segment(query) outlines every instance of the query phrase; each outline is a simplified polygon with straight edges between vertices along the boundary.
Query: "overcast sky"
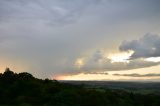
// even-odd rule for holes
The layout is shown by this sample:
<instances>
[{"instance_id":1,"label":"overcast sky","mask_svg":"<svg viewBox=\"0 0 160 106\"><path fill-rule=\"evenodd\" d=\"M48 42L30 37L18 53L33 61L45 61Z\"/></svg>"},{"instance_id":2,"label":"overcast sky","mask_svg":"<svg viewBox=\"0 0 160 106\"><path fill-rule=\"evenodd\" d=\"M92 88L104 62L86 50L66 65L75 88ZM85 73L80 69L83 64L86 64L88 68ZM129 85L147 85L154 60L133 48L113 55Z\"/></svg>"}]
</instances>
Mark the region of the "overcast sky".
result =
<instances>
[{"instance_id":1,"label":"overcast sky","mask_svg":"<svg viewBox=\"0 0 160 106\"><path fill-rule=\"evenodd\" d=\"M103 74L107 77L108 73L113 72L114 77L126 77L134 78L131 76L142 77L149 76L154 77L155 76L159 78L160 70L160 30L160 0L0 0L0 69L2 73L5 67L9 67L16 72L21 72L26 71L31 73L40 78L50 77L49 78L55 77L75 76L80 74L91 75L95 75ZM155 70L143 71L153 67ZM114 57L115 55L120 55L117 60ZM123 71L128 74L119 73Z\"/></svg>"}]
</instances>

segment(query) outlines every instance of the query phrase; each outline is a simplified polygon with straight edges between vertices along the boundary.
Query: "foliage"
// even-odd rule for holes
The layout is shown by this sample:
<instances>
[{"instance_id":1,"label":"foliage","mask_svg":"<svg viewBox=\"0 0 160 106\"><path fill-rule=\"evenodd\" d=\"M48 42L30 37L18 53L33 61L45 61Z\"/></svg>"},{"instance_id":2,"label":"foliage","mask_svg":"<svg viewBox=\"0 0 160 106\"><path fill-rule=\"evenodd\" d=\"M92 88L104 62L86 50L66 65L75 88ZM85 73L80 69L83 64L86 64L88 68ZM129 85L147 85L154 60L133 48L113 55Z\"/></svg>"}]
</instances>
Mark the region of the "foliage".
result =
<instances>
[{"instance_id":1,"label":"foliage","mask_svg":"<svg viewBox=\"0 0 160 106\"><path fill-rule=\"evenodd\" d=\"M121 90L113 90L111 89L99 90L88 88L78 85L76 85L61 83L60 82L47 79L44 80L38 79L34 77L30 74L26 72L20 73L19 74L12 72L8 67L5 72L2 74L0 74L0 105L5 106L9 105L16 106L160 106L160 95L150 94L145 94L147 95L130 92L128 92Z\"/></svg>"}]
</instances>

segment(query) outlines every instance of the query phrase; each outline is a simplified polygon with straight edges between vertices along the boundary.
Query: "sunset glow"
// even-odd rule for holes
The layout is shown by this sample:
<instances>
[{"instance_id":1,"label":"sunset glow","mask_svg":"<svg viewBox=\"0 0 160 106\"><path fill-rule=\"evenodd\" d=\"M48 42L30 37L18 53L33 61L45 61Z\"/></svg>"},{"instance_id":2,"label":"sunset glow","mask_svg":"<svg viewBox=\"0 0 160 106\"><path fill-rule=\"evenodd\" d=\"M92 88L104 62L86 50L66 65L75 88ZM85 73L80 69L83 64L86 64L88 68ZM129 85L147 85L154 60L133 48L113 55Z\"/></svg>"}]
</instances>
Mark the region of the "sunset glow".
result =
<instances>
[{"instance_id":1,"label":"sunset glow","mask_svg":"<svg viewBox=\"0 0 160 106\"><path fill-rule=\"evenodd\" d=\"M141 81L145 80L149 80L156 79L156 80L160 78L160 76L154 77L155 78L147 77L139 77L141 78L137 77L132 77L132 78L128 76L117 76L119 77L112 75L107 75L103 74L105 75L99 74L84 74L82 73L77 75L65 76L57 77L58 80L89 80L87 81L91 80L89 81L97 80L101 80L108 81L106 80L113 81L115 80L128 81L126 80L133 81L143 80Z\"/></svg>"}]
</instances>

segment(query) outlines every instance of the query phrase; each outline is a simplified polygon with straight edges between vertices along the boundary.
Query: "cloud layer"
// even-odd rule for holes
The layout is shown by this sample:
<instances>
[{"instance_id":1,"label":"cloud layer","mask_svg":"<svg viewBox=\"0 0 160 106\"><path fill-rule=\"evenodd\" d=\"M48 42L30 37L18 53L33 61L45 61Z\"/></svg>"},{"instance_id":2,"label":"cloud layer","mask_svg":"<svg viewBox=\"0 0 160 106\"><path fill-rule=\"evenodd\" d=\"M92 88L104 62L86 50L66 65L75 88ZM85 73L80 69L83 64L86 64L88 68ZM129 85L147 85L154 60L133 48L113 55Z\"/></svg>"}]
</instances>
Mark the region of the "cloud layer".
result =
<instances>
[{"instance_id":1,"label":"cloud layer","mask_svg":"<svg viewBox=\"0 0 160 106\"><path fill-rule=\"evenodd\" d=\"M17 21L19 24L19 21L23 21L31 23L34 22L39 23L43 23L53 25L65 24L74 22L75 21L76 21L83 11L87 7L91 4L94 4L98 1L96 0L86 0L84 4L84 1L82 0L80 1L76 0L72 1L72 0L67 1L65 0L58 1L60 0L47 0L47 2L43 0L13 0L1 0L0 3L0 11L1 15L0 16L0 20L1 22L12 21Z\"/></svg>"},{"instance_id":2,"label":"cloud layer","mask_svg":"<svg viewBox=\"0 0 160 106\"><path fill-rule=\"evenodd\" d=\"M120 76L133 77L160 77L160 74L148 73L150 74L140 74L135 73L131 74L112 74L115 76Z\"/></svg>"}]
</instances>

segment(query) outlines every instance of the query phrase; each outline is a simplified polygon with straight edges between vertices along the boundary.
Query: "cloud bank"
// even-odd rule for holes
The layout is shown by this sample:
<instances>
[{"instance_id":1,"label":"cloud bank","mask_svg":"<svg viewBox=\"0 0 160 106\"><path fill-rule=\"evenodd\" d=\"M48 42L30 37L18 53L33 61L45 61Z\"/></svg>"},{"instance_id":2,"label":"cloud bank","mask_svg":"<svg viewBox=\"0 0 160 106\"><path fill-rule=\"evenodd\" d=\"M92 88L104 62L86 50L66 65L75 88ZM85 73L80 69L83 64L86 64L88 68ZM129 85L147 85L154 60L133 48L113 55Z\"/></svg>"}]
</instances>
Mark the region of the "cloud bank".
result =
<instances>
[{"instance_id":1,"label":"cloud bank","mask_svg":"<svg viewBox=\"0 0 160 106\"><path fill-rule=\"evenodd\" d=\"M146 60L142 58L138 58L133 60L129 60L129 62L112 62L112 60L108 58L103 56L102 53L101 53L98 51L99 54L97 54L97 53L90 57L85 60L87 61L85 61L83 66L79 69L81 70L90 71L113 71L128 70L142 68L154 66L160 64L160 62L158 62L146 61Z\"/></svg>"},{"instance_id":2,"label":"cloud bank","mask_svg":"<svg viewBox=\"0 0 160 106\"><path fill-rule=\"evenodd\" d=\"M160 77L160 74L148 73L150 74L140 74L135 73L131 74L112 74L115 76L120 76L133 77Z\"/></svg>"},{"instance_id":3,"label":"cloud bank","mask_svg":"<svg viewBox=\"0 0 160 106\"><path fill-rule=\"evenodd\" d=\"M153 34L149 34L149 33L145 35L144 36L137 40L128 41L124 41L120 46L119 49L122 51L127 51L131 50L135 52L131 55L131 59L142 58L157 57L159 57L160 55L160 36Z\"/></svg>"},{"instance_id":4,"label":"cloud bank","mask_svg":"<svg viewBox=\"0 0 160 106\"><path fill-rule=\"evenodd\" d=\"M119 47L120 51L127 52L131 50L133 51L133 52L129 58L129 59L123 62L112 62L112 59L106 57L106 55L105 51L101 50L99 50L94 53L90 56L86 58L83 64L84 64L80 69L80 70L84 70L89 73L91 72L89 71L111 71L128 70L142 68L144 68L159 65L160 63L159 61L147 61L148 58L155 57L159 57L160 55L160 36L158 35L151 34L147 34L138 40L127 41L123 41L121 45Z\"/></svg>"}]
</instances>

